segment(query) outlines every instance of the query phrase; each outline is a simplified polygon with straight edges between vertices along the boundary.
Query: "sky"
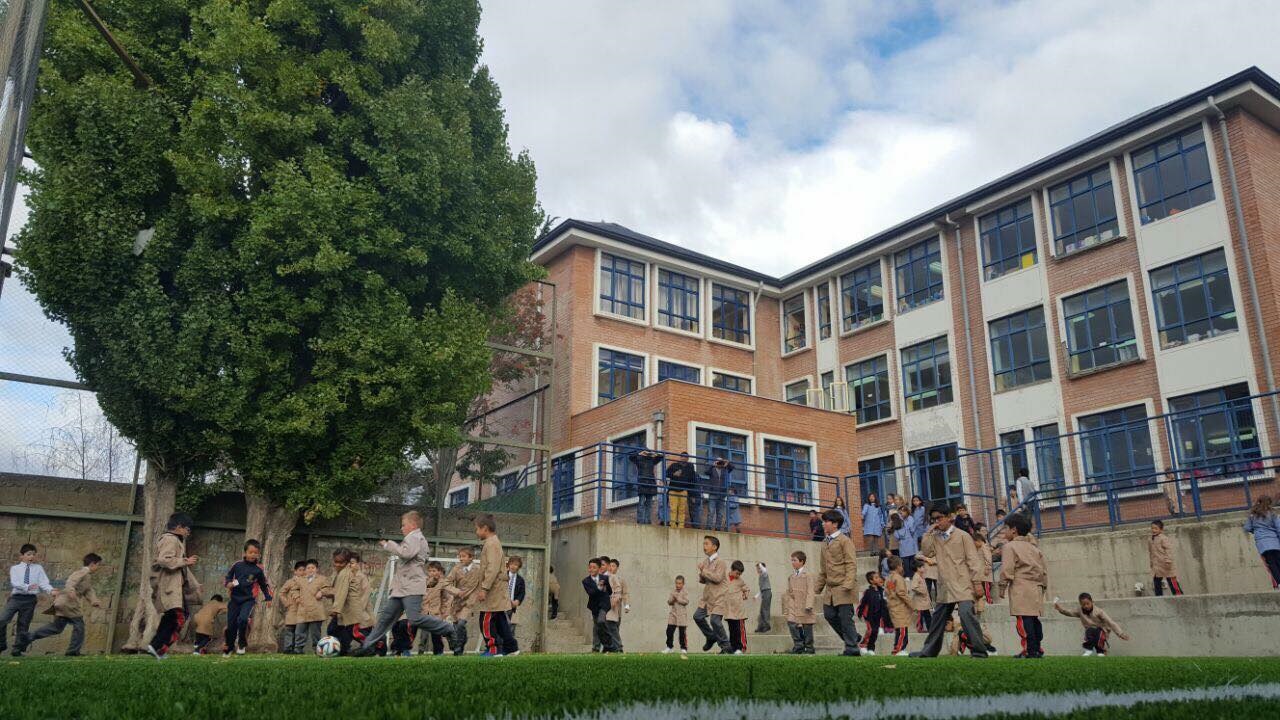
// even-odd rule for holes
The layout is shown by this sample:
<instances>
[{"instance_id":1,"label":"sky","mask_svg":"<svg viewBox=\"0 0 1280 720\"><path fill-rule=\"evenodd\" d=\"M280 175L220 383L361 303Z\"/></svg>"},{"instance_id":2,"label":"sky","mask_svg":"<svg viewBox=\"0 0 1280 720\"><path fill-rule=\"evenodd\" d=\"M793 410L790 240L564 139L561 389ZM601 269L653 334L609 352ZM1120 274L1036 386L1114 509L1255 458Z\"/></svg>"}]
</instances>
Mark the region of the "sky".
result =
<instances>
[{"instance_id":1,"label":"sky","mask_svg":"<svg viewBox=\"0 0 1280 720\"><path fill-rule=\"evenodd\" d=\"M609 221L764 272L780 276L1153 106L1203 87L1253 64L1280 77L1280 43L1275 41L1276 8L1264 0L1126 2L1122 0L967 2L791 0L644 0L505 0L486 3L480 29L485 45L484 59L502 88L512 148L529 150L538 168L540 201L550 217ZM61 355L70 338L42 316L34 300L13 277L0 294L0 370L74 380ZM0 470L13 468L13 458L67 419L65 392L0 381ZM9 233L26 221L20 200Z\"/></svg>"}]
</instances>

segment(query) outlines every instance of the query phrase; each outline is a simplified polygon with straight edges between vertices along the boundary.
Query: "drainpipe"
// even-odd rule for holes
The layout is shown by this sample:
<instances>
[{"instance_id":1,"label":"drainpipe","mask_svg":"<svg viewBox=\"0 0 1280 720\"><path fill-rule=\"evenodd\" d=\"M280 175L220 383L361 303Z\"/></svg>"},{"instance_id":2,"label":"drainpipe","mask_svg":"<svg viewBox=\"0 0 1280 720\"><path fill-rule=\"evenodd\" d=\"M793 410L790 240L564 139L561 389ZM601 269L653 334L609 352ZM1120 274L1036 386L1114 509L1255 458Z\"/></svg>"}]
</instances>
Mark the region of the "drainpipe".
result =
<instances>
[{"instance_id":1,"label":"drainpipe","mask_svg":"<svg viewBox=\"0 0 1280 720\"><path fill-rule=\"evenodd\" d=\"M1262 315L1262 310L1255 279L1253 262L1242 207L1225 114L1210 95L1206 101L1209 109L1217 120L1222 139L1229 183L1231 190L1235 223L1240 239L1248 282L1250 303L1257 326L1257 335L1259 339L1268 394L1276 391L1275 378L1266 330ZM1270 397L1273 432L1280 432L1280 398L1273 394Z\"/></svg>"},{"instance_id":2,"label":"drainpipe","mask_svg":"<svg viewBox=\"0 0 1280 720\"><path fill-rule=\"evenodd\" d=\"M951 219L948 212L941 221L942 226L952 229L957 252L961 284L962 313L966 347L966 358L968 389L976 446L980 448L983 442L977 398L973 354L973 343L963 248L959 224ZM979 462L979 479L981 484L985 486L985 463ZM998 507L1001 499L993 498L993 504Z\"/></svg>"},{"instance_id":3,"label":"drainpipe","mask_svg":"<svg viewBox=\"0 0 1280 720\"><path fill-rule=\"evenodd\" d=\"M758 396L762 395L760 388L757 360L760 340L759 336L759 327L757 315L758 302L763 292L764 286L763 281L758 281L757 287L752 296L751 321L755 326L755 333L757 337L753 338L753 346L757 349L752 354L752 388L753 394Z\"/></svg>"}]
</instances>

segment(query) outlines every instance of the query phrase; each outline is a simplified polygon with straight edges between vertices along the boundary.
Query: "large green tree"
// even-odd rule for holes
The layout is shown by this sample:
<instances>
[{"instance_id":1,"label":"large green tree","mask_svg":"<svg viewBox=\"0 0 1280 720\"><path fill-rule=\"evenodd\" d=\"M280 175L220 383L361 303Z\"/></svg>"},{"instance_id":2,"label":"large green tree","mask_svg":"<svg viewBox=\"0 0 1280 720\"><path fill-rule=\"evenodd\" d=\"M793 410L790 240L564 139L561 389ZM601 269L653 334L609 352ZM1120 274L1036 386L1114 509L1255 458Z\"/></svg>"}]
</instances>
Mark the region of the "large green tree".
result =
<instances>
[{"instance_id":1,"label":"large green tree","mask_svg":"<svg viewBox=\"0 0 1280 720\"><path fill-rule=\"evenodd\" d=\"M406 448L454 442L470 401L488 387L488 354L481 342L504 298L535 274L526 257L540 220L532 161L509 151L498 89L479 60L478 5L474 0L112 0L95 4L99 13L154 81L153 90L139 88L70 2L53 4L28 141L38 167L29 177L31 217L18 242L22 274L49 315L66 323L75 341L70 360L84 381L99 392L104 412L159 470L147 482L174 486L221 460L244 483L249 500L249 533L267 541L268 571L278 577L285 541L299 517L334 516L373 492L380 480L403 467Z\"/></svg>"}]
</instances>

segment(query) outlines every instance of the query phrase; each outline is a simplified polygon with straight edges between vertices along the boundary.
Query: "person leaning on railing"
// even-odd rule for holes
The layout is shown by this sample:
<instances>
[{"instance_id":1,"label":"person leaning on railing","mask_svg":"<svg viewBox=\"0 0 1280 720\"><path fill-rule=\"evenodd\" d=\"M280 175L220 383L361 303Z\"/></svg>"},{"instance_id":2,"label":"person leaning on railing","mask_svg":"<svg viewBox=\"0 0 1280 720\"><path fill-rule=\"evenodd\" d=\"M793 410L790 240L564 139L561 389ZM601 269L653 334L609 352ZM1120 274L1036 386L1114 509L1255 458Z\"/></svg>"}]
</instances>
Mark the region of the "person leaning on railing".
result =
<instances>
[{"instance_id":1,"label":"person leaning on railing","mask_svg":"<svg viewBox=\"0 0 1280 720\"><path fill-rule=\"evenodd\" d=\"M658 483L655 473L655 468L662 462L663 454L647 449L632 450L629 456L629 461L637 468L637 523L646 525L651 524L653 501L658 491Z\"/></svg>"},{"instance_id":2,"label":"person leaning on railing","mask_svg":"<svg viewBox=\"0 0 1280 720\"><path fill-rule=\"evenodd\" d=\"M690 515L690 502L697 486L697 470L689 461L689 453L681 452L678 460L669 464L666 473L670 519L670 528L684 528L688 520L692 526L697 524L697 517Z\"/></svg>"}]
</instances>

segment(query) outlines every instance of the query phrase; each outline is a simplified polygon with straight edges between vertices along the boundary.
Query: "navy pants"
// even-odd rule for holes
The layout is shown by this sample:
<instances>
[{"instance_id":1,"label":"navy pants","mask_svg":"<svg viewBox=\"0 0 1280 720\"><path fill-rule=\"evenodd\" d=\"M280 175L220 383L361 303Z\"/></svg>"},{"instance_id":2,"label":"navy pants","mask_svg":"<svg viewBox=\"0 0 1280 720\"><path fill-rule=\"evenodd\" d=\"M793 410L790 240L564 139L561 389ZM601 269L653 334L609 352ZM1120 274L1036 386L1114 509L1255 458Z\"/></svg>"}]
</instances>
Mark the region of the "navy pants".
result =
<instances>
[{"instance_id":1,"label":"navy pants","mask_svg":"<svg viewBox=\"0 0 1280 720\"><path fill-rule=\"evenodd\" d=\"M256 599L240 600L232 597L227 608L227 623L224 644L224 652L234 651L238 646L248 648L247 637L250 629L252 616L256 605Z\"/></svg>"}]
</instances>

